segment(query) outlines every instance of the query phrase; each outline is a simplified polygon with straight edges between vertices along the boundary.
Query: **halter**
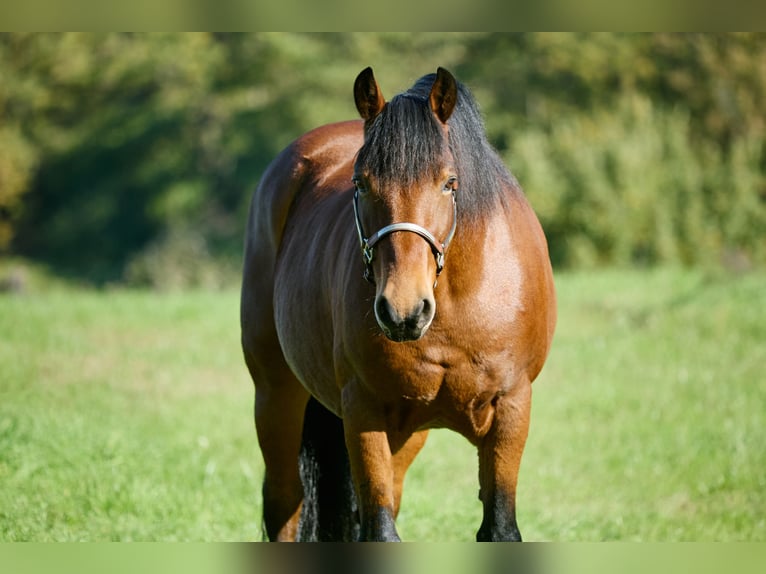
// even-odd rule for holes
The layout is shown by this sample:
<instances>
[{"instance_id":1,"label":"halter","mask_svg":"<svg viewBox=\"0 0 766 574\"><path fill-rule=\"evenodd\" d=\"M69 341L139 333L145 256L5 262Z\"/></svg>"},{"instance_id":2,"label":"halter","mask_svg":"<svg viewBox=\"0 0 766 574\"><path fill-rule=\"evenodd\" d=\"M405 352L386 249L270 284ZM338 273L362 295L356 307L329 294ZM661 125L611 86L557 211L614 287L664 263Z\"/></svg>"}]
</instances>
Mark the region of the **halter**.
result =
<instances>
[{"instance_id":1,"label":"halter","mask_svg":"<svg viewBox=\"0 0 766 574\"><path fill-rule=\"evenodd\" d=\"M386 236L399 231L405 231L417 234L429 243L436 262L436 275L439 276L443 269L445 252L455 233L457 222L457 209L454 191L452 193L453 219L451 227L444 242L439 242L431 232L419 225L407 222L393 223L382 228L368 238L364 235L358 203L359 190L355 190L353 203L356 226L365 267L364 278L369 282L374 284L372 265L374 258L374 246ZM436 280L433 285L436 286Z\"/></svg>"}]
</instances>

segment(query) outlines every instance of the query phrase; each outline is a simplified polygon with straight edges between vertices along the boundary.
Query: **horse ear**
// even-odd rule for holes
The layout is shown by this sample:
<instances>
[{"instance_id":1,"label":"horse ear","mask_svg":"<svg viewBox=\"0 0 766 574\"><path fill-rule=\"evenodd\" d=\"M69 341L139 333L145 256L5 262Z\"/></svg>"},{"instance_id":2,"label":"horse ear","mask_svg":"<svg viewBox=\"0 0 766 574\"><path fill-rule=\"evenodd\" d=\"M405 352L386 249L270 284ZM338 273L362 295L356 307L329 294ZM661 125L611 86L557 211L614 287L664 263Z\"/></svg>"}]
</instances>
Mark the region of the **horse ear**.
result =
<instances>
[{"instance_id":1,"label":"horse ear","mask_svg":"<svg viewBox=\"0 0 766 574\"><path fill-rule=\"evenodd\" d=\"M371 67L367 67L357 76L354 86L354 95L356 106L362 118L367 121L374 119L380 112L383 108L385 104L385 100L374 77L373 72Z\"/></svg>"},{"instance_id":2,"label":"horse ear","mask_svg":"<svg viewBox=\"0 0 766 574\"><path fill-rule=\"evenodd\" d=\"M442 123L446 123L453 111L456 103L457 95L457 86L456 81L450 72L443 68L439 67L437 71L437 76L432 87L429 98L431 107L436 116L440 119Z\"/></svg>"}]
</instances>

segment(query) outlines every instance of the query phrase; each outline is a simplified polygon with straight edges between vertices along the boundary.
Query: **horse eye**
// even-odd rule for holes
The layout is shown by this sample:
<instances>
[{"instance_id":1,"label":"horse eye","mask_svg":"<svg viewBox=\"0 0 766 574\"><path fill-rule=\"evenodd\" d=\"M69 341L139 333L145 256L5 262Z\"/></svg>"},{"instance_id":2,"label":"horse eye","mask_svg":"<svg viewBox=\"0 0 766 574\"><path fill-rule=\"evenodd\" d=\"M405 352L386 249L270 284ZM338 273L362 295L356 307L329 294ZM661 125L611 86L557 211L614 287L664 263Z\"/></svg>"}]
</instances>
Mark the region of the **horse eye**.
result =
<instances>
[{"instance_id":1,"label":"horse eye","mask_svg":"<svg viewBox=\"0 0 766 574\"><path fill-rule=\"evenodd\" d=\"M357 191L361 193L367 192L363 182L361 178L357 177L353 177L352 179L352 183Z\"/></svg>"},{"instance_id":2,"label":"horse eye","mask_svg":"<svg viewBox=\"0 0 766 574\"><path fill-rule=\"evenodd\" d=\"M458 186L457 177L454 176L449 178L443 187L443 193L450 193L458 190Z\"/></svg>"}]
</instances>

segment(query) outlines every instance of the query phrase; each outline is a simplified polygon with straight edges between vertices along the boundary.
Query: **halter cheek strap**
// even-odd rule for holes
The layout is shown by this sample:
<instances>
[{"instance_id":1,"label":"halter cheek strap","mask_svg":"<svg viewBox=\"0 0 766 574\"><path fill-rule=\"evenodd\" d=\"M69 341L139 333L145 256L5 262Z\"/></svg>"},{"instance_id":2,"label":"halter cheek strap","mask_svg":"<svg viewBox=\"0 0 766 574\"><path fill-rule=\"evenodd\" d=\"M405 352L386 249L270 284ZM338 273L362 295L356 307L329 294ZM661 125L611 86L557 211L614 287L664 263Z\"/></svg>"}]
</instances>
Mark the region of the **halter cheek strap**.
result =
<instances>
[{"instance_id":1,"label":"halter cheek strap","mask_svg":"<svg viewBox=\"0 0 766 574\"><path fill-rule=\"evenodd\" d=\"M374 278L372 268L372 263L374 259L374 246L383 238L395 232L403 231L415 233L429 243L436 262L436 275L439 276L443 269L445 252L455 233L457 222L457 209L454 191L452 195L453 217L451 228L444 242L439 242L431 232L419 225L408 222L401 222L388 225L373 233L369 238L365 237L360 216L358 191L355 191L353 201L355 220L365 267L364 278L374 284Z\"/></svg>"}]
</instances>

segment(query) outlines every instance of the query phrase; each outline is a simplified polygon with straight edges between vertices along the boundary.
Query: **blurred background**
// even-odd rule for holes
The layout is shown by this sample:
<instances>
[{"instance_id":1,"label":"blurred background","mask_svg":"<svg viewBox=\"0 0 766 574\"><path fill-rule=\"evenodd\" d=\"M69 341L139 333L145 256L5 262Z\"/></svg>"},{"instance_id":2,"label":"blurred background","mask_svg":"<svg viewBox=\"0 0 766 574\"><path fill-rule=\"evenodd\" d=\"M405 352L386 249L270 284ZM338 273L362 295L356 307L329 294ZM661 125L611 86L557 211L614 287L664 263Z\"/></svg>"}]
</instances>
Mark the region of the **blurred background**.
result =
<instances>
[{"instance_id":1,"label":"blurred background","mask_svg":"<svg viewBox=\"0 0 766 574\"><path fill-rule=\"evenodd\" d=\"M291 139L320 124L356 117L351 88L357 72L371 64L388 99L441 64L471 87L481 106L490 138L524 188L547 233L554 265L557 269L661 264L714 265L740 271L766 264L766 148L766 34L419 33L33 34L0 34L0 257L5 259L0 283L23 289L25 264L41 265L52 274L92 285L116 284L164 289L237 285L246 210L251 193L266 165Z\"/></svg>"}]
</instances>

